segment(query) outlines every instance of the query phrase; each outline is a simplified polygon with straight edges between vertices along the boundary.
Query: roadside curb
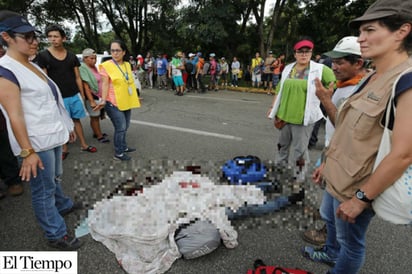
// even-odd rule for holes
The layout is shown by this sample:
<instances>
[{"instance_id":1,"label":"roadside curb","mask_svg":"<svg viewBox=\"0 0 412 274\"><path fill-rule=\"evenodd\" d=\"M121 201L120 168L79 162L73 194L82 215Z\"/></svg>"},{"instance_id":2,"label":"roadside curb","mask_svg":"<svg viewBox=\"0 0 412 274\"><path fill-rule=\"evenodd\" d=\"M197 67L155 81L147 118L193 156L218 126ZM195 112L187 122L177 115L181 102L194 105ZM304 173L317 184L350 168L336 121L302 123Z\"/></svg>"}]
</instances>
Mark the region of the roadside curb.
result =
<instances>
[{"instance_id":1,"label":"roadside curb","mask_svg":"<svg viewBox=\"0 0 412 274\"><path fill-rule=\"evenodd\" d=\"M270 95L266 90L258 88L246 87L226 87L225 89L227 90L241 92L246 92L257 93L266 94ZM274 94L272 90L272 95Z\"/></svg>"}]
</instances>

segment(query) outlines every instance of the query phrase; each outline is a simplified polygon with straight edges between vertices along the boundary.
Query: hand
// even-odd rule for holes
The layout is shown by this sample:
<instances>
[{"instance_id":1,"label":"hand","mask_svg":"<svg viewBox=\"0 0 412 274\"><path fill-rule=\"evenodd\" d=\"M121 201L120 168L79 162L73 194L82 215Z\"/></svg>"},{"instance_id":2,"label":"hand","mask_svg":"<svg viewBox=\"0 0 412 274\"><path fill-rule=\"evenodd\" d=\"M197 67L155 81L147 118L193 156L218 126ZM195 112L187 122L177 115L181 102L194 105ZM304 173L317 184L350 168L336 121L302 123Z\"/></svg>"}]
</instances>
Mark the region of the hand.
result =
<instances>
[{"instance_id":1,"label":"hand","mask_svg":"<svg viewBox=\"0 0 412 274\"><path fill-rule=\"evenodd\" d=\"M74 143L76 141L77 137L75 132L73 131L71 131L69 135L69 143Z\"/></svg>"},{"instance_id":2,"label":"hand","mask_svg":"<svg viewBox=\"0 0 412 274\"><path fill-rule=\"evenodd\" d=\"M271 107L267 110L266 115L266 116L269 120L270 119L269 116L271 112L273 107Z\"/></svg>"},{"instance_id":3,"label":"hand","mask_svg":"<svg viewBox=\"0 0 412 274\"><path fill-rule=\"evenodd\" d=\"M20 170L19 175L20 176L22 181L30 181L32 175L35 179L37 176L37 168L44 169L44 166L40 158L37 153L32 153L27 157L23 159Z\"/></svg>"},{"instance_id":4,"label":"hand","mask_svg":"<svg viewBox=\"0 0 412 274\"><path fill-rule=\"evenodd\" d=\"M336 216L344 221L346 221L350 223L355 223L355 220L357 216L363 212L363 210L369 206L369 204L365 202L361 201L355 197L353 197L353 198L344 202L340 204L336 212Z\"/></svg>"},{"instance_id":5,"label":"hand","mask_svg":"<svg viewBox=\"0 0 412 274\"><path fill-rule=\"evenodd\" d=\"M94 106L92 110L94 111L98 111L104 108L104 107L106 103L106 102L105 100L101 100L99 103L99 105L98 103L95 107Z\"/></svg>"},{"instance_id":6,"label":"hand","mask_svg":"<svg viewBox=\"0 0 412 274\"><path fill-rule=\"evenodd\" d=\"M321 185L322 181L322 177L321 173L324 167L324 163L323 163L317 168L316 168L312 174L312 180L315 184L320 185Z\"/></svg>"},{"instance_id":7,"label":"hand","mask_svg":"<svg viewBox=\"0 0 412 274\"><path fill-rule=\"evenodd\" d=\"M315 81L316 91L316 95L319 99L321 101L326 100L330 100L333 94L334 90L334 82L331 82L329 85L328 89L324 87L322 83L319 78L316 78Z\"/></svg>"}]
</instances>

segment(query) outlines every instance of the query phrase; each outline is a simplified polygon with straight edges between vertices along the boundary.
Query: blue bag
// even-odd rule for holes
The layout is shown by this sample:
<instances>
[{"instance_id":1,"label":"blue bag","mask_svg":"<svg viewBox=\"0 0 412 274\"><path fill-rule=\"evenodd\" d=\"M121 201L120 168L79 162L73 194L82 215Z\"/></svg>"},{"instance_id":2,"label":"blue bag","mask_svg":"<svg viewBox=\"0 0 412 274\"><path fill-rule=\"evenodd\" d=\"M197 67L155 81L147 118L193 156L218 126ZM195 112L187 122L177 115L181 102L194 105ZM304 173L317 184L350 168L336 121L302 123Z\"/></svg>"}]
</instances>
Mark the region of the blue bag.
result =
<instances>
[{"instance_id":1,"label":"blue bag","mask_svg":"<svg viewBox=\"0 0 412 274\"><path fill-rule=\"evenodd\" d=\"M267 171L265 165L263 165L258 157L250 155L246 156L239 156L227 161L222 167L223 177L227 180L232 184L238 184L245 185L249 183L253 183L258 182L265 180Z\"/></svg>"}]
</instances>

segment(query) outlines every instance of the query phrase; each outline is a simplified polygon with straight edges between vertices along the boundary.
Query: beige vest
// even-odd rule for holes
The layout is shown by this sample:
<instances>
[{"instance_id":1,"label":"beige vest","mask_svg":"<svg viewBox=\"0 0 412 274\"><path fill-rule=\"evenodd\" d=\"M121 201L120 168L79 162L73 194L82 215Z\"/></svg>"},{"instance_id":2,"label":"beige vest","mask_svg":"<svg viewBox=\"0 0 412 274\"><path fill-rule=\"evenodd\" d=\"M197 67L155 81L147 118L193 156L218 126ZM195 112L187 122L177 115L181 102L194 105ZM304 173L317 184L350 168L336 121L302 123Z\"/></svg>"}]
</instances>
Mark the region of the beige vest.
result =
<instances>
[{"instance_id":1,"label":"beige vest","mask_svg":"<svg viewBox=\"0 0 412 274\"><path fill-rule=\"evenodd\" d=\"M335 132L331 140L329 148L326 153L326 163L322 174L326 180L328 192L340 201L344 201L351 198L354 194L367 180L371 174L376 157L383 130L381 120L391 93L393 84L399 74L408 68L412 66L412 59L408 60L390 70L363 89L349 98L340 109L336 117ZM368 79L371 75L364 78Z\"/></svg>"}]
</instances>

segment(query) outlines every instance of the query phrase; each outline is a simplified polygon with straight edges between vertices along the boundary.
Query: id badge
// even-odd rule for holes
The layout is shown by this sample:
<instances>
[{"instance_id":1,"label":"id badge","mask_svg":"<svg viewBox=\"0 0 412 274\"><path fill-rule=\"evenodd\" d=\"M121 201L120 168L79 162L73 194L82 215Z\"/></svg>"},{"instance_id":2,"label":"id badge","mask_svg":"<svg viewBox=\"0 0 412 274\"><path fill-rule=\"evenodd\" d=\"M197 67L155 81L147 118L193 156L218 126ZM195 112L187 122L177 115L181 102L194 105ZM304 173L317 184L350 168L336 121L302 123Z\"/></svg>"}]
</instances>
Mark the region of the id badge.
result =
<instances>
[{"instance_id":1,"label":"id badge","mask_svg":"<svg viewBox=\"0 0 412 274\"><path fill-rule=\"evenodd\" d=\"M133 89L130 85L128 88L128 92L130 96L131 95L133 94Z\"/></svg>"}]
</instances>

